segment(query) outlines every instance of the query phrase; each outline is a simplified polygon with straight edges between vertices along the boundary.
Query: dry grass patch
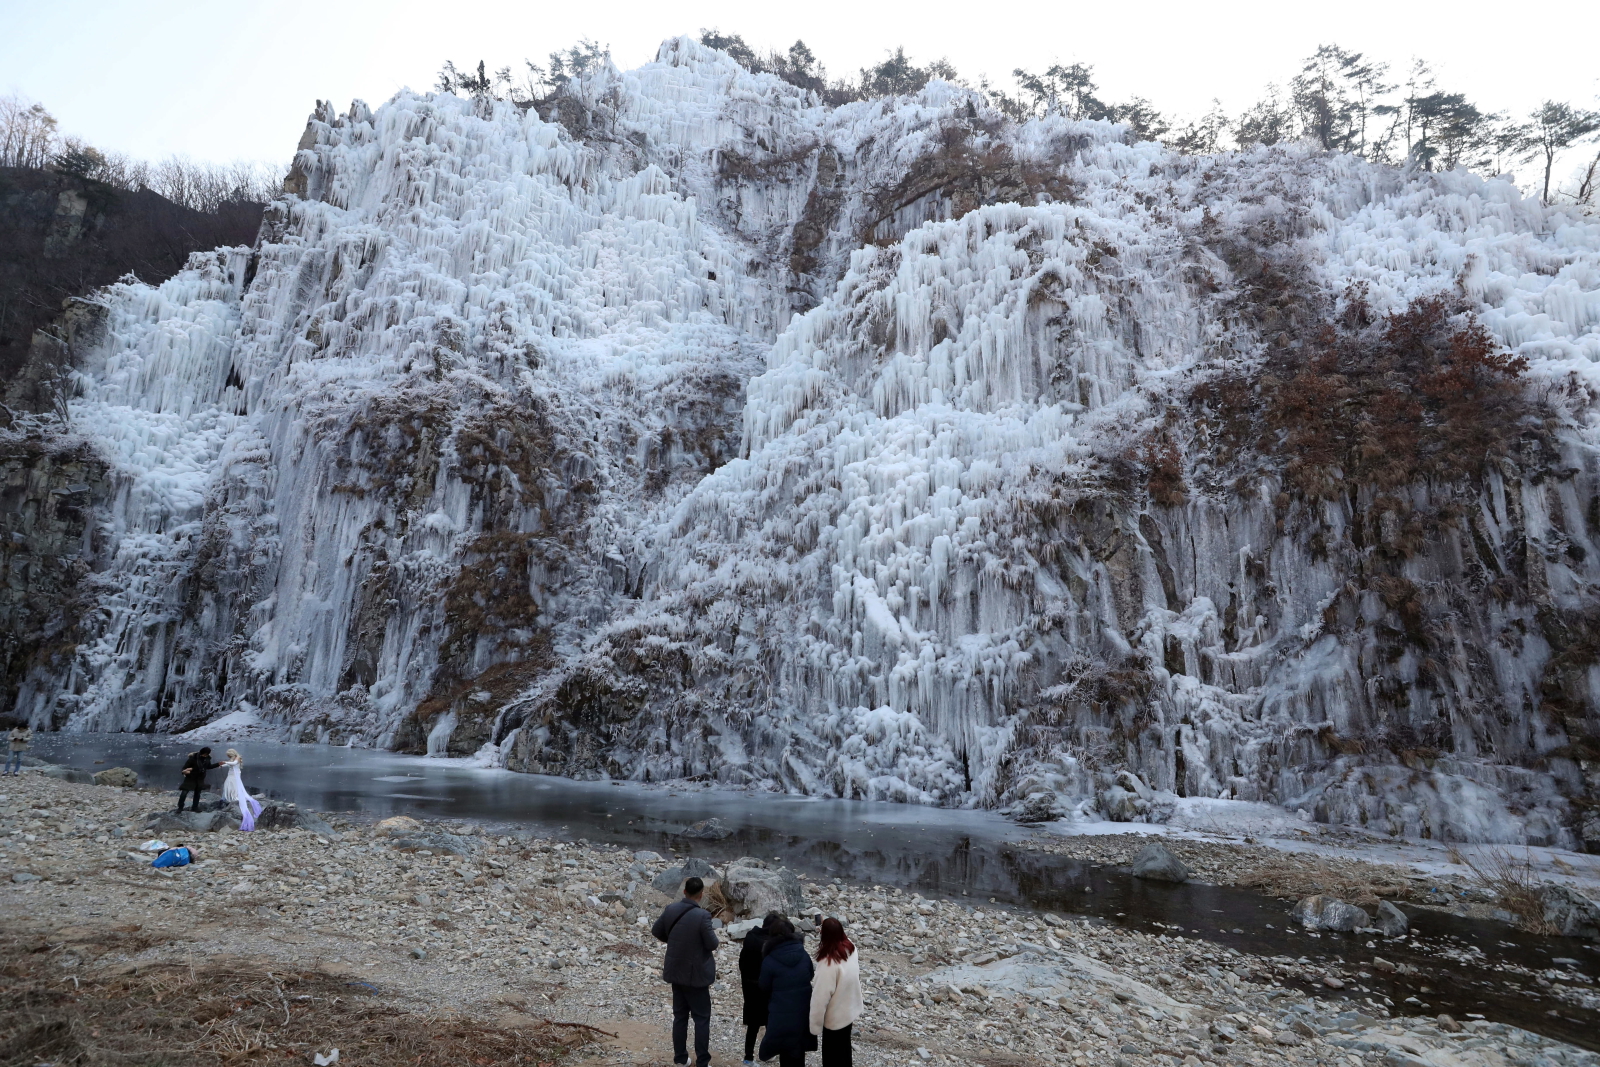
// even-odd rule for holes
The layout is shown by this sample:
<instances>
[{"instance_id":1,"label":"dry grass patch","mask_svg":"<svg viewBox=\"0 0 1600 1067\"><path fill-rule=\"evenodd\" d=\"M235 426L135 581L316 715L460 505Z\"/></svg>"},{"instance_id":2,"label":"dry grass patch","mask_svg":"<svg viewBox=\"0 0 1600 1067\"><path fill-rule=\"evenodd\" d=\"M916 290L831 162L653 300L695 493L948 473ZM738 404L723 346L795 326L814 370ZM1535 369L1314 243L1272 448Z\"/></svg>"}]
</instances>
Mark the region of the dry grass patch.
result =
<instances>
[{"instance_id":1,"label":"dry grass patch","mask_svg":"<svg viewBox=\"0 0 1600 1067\"><path fill-rule=\"evenodd\" d=\"M515 1029L501 1029L455 1013L419 1013L392 1007L377 988L331 975L243 962L126 964L102 970L65 965L70 943L14 938L0 944L0 1067L92 1065L222 1064L308 1062L312 1054L339 1047L342 1059L368 1067L485 1067L504 1064L548 1067L596 1037L588 1028L545 1021Z\"/></svg>"}]
</instances>

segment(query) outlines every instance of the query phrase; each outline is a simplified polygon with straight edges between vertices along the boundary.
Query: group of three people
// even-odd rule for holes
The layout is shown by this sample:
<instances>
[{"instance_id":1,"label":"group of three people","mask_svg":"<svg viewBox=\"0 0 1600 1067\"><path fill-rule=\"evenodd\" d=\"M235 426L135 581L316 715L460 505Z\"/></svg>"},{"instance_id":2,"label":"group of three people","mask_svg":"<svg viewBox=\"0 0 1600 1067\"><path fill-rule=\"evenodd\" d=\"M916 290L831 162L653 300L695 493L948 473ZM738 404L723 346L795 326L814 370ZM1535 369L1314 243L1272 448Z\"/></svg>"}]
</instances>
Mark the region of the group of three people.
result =
<instances>
[{"instance_id":1,"label":"group of three people","mask_svg":"<svg viewBox=\"0 0 1600 1067\"><path fill-rule=\"evenodd\" d=\"M820 1047L823 1067L852 1067L851 1030L863 1007L857 955L839 920L827 917L820 926L820 945L814 959L806 952L803 937L783 914L771 911L759 926L747 933L739 959L746 1033L744 1062L751 1065L757 1052L756 1037L765 1028L758 1053L763 1061L777 1056L780 1067L803 1067L805 1054ZM705 884L693 876L684 883L684 898L666 907L651 933L667 945L662 977L672 985L674 1064L688 1064L688 1024L694 1022L697 1067L709 1064L710 987L716 977L714 953L719 944L710 913L700 906Z\"/></svg>"}]
</instances>

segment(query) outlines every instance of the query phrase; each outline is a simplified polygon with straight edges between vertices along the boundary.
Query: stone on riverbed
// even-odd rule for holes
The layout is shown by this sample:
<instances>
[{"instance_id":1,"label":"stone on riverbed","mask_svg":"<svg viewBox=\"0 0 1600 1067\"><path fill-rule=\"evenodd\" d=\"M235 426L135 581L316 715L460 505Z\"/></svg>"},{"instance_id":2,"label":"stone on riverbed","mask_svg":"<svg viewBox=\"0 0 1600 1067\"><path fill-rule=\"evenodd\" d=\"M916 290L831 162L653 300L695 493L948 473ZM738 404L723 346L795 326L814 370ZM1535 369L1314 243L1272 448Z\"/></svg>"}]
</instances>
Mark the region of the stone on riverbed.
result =
<instances>
[{"instance_id":1,"label":"stone on riverbed","mask_svg":"<svg viewBox=\"0 0 1600 1067\"><path fill-rule=\"evenodd\" d=\"M1163 845L1153 841L1143 849L1134 860L1132 867L1133 876L1141 879L1174 883L1184 883L1191 877L1188 868Z\"/></svg>"},{"instance_id":2,"label":"stone on riverbed","mask_svg":"<svg viewBox=\"0 0 1600 1067\"><path fill-rule=\"evenodd\" d=\"M129 788L138 786L138 774L130 768L124 767L114 767L94 773L91 778L95 784L100 785Z\"/></svg>"},{"instance_id":3,"label":"stone on riverbed","mask_svg":"<svg viewBox=\"0 0 1600 1067\"><path fill-rule=\"evenodd\" d=\"M1397 937L1404 936L1409 930L1409 919L1402 910L1389 901L1380 901L1376 910L1376 926L1386 937Z\"/></svg>"},{"instance_id":4,"label":"stone on riverbed","mask_svg":"<svg viewBox=\"0 0 1600 1067\"><path fill-rule=\"evenodd\" d=\"M1542 892L1544 922L1553 926L1558 934L1600 940L1600 904L1574 889L1563 885L1546 885Z\"/></svg>"},{"instance_id":5,"label":"stone on riverbed","mask_svg":"<svg viewBox=\"0 0 1600 1067\"><path fill-rule=\"evenodd\" d=\"M1323 930L1335 932L1347 932L1371 926L1371 918L1364 910L1341 900L1319 894L1301 900L1292 912L1292 917L1298 921L1308 930Z\"/></svg>"}]
</instances>

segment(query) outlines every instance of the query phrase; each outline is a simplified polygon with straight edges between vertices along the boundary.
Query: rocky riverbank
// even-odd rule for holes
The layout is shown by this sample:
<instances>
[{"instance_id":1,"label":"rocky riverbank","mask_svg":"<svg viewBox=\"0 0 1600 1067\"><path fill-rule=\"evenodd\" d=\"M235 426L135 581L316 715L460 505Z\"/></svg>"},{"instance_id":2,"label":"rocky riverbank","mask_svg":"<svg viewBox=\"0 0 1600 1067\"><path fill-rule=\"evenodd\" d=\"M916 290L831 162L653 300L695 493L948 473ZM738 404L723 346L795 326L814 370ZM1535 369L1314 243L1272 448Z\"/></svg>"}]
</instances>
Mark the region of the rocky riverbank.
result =
<instances>
[{"instance_id":1,"label":"rocky riverbank","mask_svg":"<svg viewBox=\"0 0 1600 1067\"><path fill-rule=\"evenodd\" d=\"M343 978L395 1010L449 1015L511 1032L550 1020L597 1039L566 1054L576 1062L663 1063L668 1059L668 997L658 977L659 950L647 930L681 858L493 831L472 824L306 814L246 835L219 818L213 830L193 830L161 818L170 794L65 781L32 772L0 783L0 915L11 944L42 943L61 978L89 979L182 961L201 967L230 959ZM1185 936L1146 933L966 900L931 900L880 886L814 881L756 857L711 866L729 877L728 895L755 901L761 892L799 893L802 914L837 914L860 947L869 1000L856 1042L861 1064L1077 1065L1086 1063L1417 1064L1495 1067L1600 1064L1600 1056L1486 1019L1394 1018L1358 968L1247 954ZM720 951L713 1052L718 1063L740 1059L735 943ZM189 844L199 862L169 871L155 871L139 848L154 821L168 844Z\"/></svg>"}]
</instances>

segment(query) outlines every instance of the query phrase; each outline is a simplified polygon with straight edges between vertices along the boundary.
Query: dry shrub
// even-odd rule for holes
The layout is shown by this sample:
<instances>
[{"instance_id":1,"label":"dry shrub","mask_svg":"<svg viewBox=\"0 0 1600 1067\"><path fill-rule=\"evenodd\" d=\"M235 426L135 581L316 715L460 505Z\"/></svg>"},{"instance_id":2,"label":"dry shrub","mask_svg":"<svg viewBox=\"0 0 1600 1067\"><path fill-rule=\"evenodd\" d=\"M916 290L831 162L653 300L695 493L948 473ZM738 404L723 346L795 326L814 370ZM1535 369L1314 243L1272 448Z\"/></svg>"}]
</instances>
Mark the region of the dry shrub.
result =
<instances>
[{"instance_id":1,"label":"dry shrub","mask_svg":"<svg viewBox=\"0 0 1600 1067\"><path fill-rule=\"evenodd\" d=\"M308 1062L311 1054L339 1047L342 1058L370 1067L509 1064L550 1067L567 1053L590 1042L597 1032L574 1024L544 1023L504 1030L453 1014L409 1012L389 1005L373 986L316 972L276 971L253 965L161 963L142 967L134 974L64 973L57 955L61 946L13 939L0 946L0 1067L92 1065L222 1064Z\"/></svg>"},{"instance_id":2,"label":"dry shrub","mask_svg":"<svg viewBox=\"0 0 1600 1067\"><path fill-rule=\"evenodd\" d=\"M1481 854L1476 861L1463 856L1462 861L1482 887L1495 893L1501 907L1513 915L1519 927L1535 934L1552 935L1560 931L1544 920L1543 883L1535 871L1530 853L1518 858L1510 850L1495 848Z\"/></svg>"},{"instance_id":3,"label":"dry shrub","mask_svg":"<svg viewBox=\"0 0 1600 1067\"><path fill-rule=\"evenodd\" d=\"M1470 313L1465 300L1447 296L1420 297L1399 312L1381 318L1370 308L1364 287L1349 290L1339 319L1325 323L1302 350L1276 352L1257 372L1229 374L1202 384L1193 392L1210 445L1221 457L1251 453L1280 461L1286 490L1308 501L1341 499L1353 484L1395 489L1423 480L1452 483L1481 476L1488 465L1510 453L1524 421L1536 408L1521 388L1526 361L1505 349Z\"/></svg>"},{"instance_id":4,"label":"dry shrub","mask_svg":"<svg viewBox=\"0 0 1600 1067\"><path fill-rule=\"evenodd\" d=\"M736 918L735 911L726 896L721 882L712 882L706 889L703 905L711 914L714 918L720 918L725 922L733 922Z\"/></svg>"}]
</instances>

